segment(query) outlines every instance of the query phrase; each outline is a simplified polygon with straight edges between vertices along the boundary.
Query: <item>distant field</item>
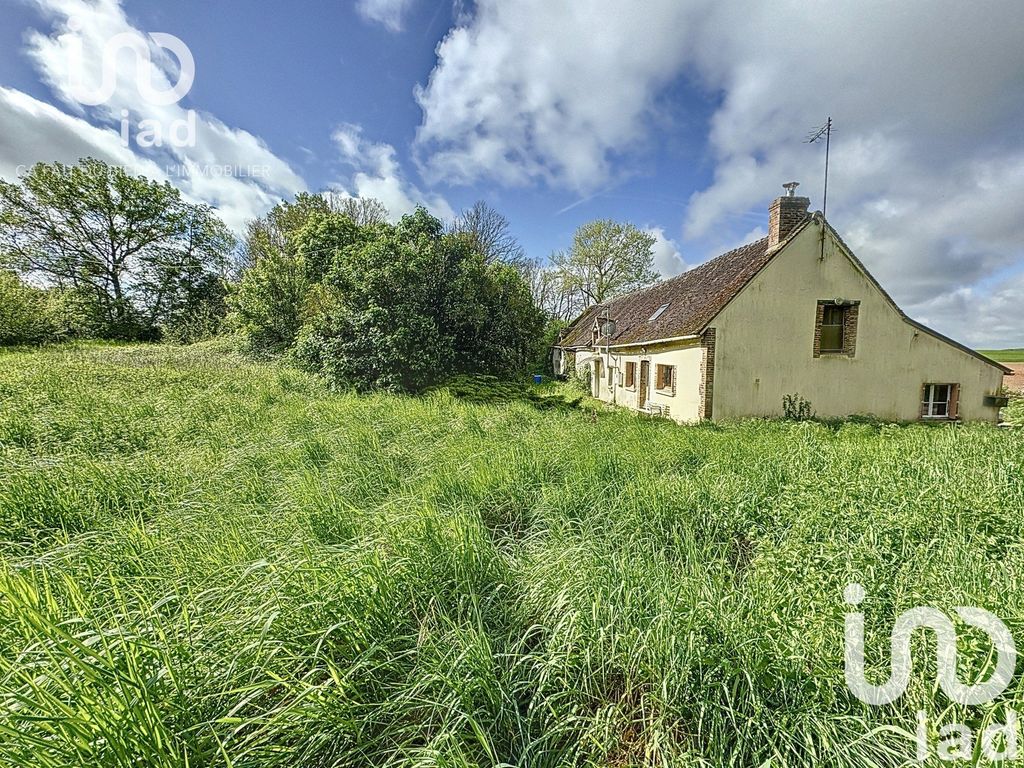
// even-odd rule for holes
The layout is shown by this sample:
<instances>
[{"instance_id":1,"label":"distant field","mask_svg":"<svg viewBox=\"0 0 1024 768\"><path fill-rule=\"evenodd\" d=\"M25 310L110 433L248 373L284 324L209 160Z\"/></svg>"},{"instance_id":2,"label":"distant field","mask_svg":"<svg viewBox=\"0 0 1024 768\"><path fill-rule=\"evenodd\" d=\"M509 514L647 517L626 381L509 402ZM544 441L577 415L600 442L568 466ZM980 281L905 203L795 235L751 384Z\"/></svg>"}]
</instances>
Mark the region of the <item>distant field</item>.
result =
<instances>
[{"instance_id":1,"label":"distant field","mask_svg":"<svg viewBox=\"0 0 1024 768\"><path fill-rule=\"evenodd\" d=\"M999 362L1010 363L1024 363L1024 349L1004 349L1002 350L982 350L981 354Z\"/></svg>"},{"instance_id":2,"label":"distant field","mask_svg":"<svg viewBox=\"0 0 1024 768\"><path fill-rule=\"evenodd\" d=\"M0 761L6 766L500 766L893 766L912 762L916 710L925 710L933 727L959 720L980 727L1010 707L1024 711L1024 689L1017 680L993 708L957 708L935 689L934 642L921 636L908 692L893 706L872 709L851 697L843 678L844 586L864 584L869 673L879 683L888 674L890 633L896 615L912 606L980 606L995 612L1024 641L1024 431L972 425L954 427L754 422L689 427L571 404L560 389L539 390L545 402L517 400L514 388L412 397L331 394L318 381L286 368L254 364L207 349L135 346L0 353ZM990 658L985 637L962 628L960 676L974 680Z\"/></svg>"}]
</instances>

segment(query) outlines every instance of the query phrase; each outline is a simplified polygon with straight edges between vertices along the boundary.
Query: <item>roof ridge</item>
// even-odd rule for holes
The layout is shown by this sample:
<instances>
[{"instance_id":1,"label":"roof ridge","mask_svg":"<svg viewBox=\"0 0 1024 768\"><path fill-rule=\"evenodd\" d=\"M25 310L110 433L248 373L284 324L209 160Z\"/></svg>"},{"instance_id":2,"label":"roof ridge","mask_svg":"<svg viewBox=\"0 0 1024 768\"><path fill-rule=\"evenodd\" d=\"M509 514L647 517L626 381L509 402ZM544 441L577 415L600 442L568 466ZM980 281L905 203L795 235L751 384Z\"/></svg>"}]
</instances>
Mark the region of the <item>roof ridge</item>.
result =
<instances>
[{"instance_id":1,"label":"roof ridge","mask_svg":"<svg viewBox=\"0 0 1024 768\"><path fill-rule=\"evenodd\" d=\"M582 312L581 316L594 307L606 307L621 300L643 294L687 277L692 277L693 273L711 265L717 261L733 255L742 250L758 245L763 241L767 241L768 235L756 240L743 244L704 261L687 270L649 285L614 297L603 302L592 305Z\"/></svg>"}]
</instances>

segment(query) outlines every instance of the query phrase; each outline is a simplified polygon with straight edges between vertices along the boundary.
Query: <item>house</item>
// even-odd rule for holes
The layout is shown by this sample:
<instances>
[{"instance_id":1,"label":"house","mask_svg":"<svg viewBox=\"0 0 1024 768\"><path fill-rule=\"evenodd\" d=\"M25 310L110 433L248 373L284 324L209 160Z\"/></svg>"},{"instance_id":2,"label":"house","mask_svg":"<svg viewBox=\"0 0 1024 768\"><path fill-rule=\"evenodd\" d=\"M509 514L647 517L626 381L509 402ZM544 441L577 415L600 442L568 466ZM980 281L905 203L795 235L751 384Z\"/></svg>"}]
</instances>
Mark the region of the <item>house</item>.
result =
<instances>
[{"instance_id":1,"label":"house","mask_svg":"<svg viewBox=\"0 0 1024 768\"><path fill-rule=\"evenodd\" d=\"M894 420L997 421L1001 383L1007 368L907 317L819 212L808 214L809 198L794 195L796 183L790 183L787 194L770 204L768 236L722 255L676 277L587 309L563 334L553 352L557 372L568 373L574 368L589 379L592 394L605 402L686 422L783 415L785 397L800 395L819 417L843 417L859 414Z\"/></svg>"}]
</instances>

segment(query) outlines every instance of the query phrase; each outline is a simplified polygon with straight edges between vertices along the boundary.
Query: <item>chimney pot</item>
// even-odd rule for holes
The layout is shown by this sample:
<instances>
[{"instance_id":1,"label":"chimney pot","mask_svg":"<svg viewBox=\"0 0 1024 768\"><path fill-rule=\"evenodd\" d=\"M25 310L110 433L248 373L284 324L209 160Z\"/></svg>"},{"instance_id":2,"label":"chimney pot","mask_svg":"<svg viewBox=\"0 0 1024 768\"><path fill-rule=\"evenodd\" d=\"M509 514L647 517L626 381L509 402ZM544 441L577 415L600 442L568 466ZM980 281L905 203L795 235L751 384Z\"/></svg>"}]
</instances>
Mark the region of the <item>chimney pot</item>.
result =
<instances>
[{"instance_id":1,"label":"chimney pot","mask_svg":"<svg viewBox=\"0 0 1024 768\"><path fill-rule=\"evenodd\" d=\"M800 224L806 216L810 203L809 198L795 196L796 187L800 186L798 182L789 182L783 185L787 192L785 196L777 198L772 202L769 208L769 247L774 247L784 240L796 226Z\"/></svg>"}]
</instances>

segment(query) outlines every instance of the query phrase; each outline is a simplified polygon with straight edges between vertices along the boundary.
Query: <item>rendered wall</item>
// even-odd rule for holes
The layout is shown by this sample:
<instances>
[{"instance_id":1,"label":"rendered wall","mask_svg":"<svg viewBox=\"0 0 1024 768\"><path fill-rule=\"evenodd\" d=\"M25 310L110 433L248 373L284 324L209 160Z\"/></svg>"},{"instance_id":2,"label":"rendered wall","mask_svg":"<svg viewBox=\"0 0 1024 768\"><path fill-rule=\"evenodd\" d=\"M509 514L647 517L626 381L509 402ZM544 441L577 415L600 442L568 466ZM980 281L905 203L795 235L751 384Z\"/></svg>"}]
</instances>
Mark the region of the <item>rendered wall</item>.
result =
<instances>
[{"instance_id":1,"label":"rendered wall","mask_svg":"<svg viewBox=\"0 0 1024 768\"><path fill-rule=\"evenodd\" d=\"M804 229L711 323L717 332L713 418L717 420L753 416L781 415L783 395L797 393L809 401L819 417L837 417L863 413L900 421L919 419L921 393L924 383L956 383L960 385L959 413L962 420L996 421L997 409L983 405L984 395L996 393L1002 382L1001 371L907 323L828 234L822 259L819 223L815 222ZM813 355L817 301L836 298L860 301L855 356Z\"/></svg>"},{"instance_id":2,"label":"rendered wall","mask_svg":"<svg viewBox=\"0 0 1024 768\"><path fill-rule=\"evenodd\" d=\"M585 371L589 365L592 371L595 358L600 358L602 373L598 397L606 402L633 409L638 409L639 399L641 363L646 360L650 363L650 375L648 385L648 402L667 407L671 418L680 422L694 422L700 419L701 396L700 391L705 351L697 342L687 344L661 345L643 349L588 351L577 355L577 368ZM657 365L675 366L676 385L673 393L658 390L655 385ZM634 362L636 366L636 375L634 384L631 388L624 385L626 362ZM608 366L612 367L612 385L608 385Z\"/></svg>"}]
</instances>

